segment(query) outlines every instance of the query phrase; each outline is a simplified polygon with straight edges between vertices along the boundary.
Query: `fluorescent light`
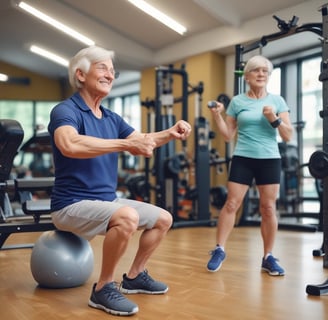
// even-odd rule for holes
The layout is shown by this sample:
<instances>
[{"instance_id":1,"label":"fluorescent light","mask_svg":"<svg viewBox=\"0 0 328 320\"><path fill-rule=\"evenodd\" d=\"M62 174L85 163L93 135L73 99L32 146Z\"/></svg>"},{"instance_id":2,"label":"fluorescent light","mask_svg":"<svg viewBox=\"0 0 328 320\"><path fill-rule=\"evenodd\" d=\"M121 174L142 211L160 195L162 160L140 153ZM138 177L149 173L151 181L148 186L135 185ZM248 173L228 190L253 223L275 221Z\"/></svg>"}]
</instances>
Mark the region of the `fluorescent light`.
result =
<instances>
[{"instance_id":1,"label":"fluorescent light","mask_svg":"<svg viewBox=\"0 0 328 320\"><path fill-rule=\"evenodd\" d=\"M0 74L0 80L1 82L5 82L8 81L9 78L8 75L1 73Z\"/></svg>"},{"instance_id":2,"label":"fluorescent light","mask_svg":"<svg viewBox=\"0 0 328 320\"><path fill-rule=\"evenodd\" d=\"M66 67L68 67L69 63L69 61L68 60L53 53L49 51L39 47L35 45L33 45L30 47L30 51L48 59Z\"/></svg>"},{"instance_id":3,"label":"fluorescent light","mask_svg":"<svg viewBox=\"0 0 328 320\"><path fill-rule=\"evenodd\" d=\"M65 25L53 18L38 10L33 7L22 1L18 3L18 7L31 14L41 20L51 25L57 29L63 32L81 42L89 46L95 45L95 42L92 40L83 35L69 27Z\"/></svg>"},{"instance_id":4,"label":"fluorescent light","mask_svg":"<svg viewBox=\"0 0 328 320\"><path fill-rule=\"evenodd\" d=\"M186 27L185 27L174 20L168 16L152 6L143 0L128 0L129 2L140 9L146 13L159 21L165 25L181 35L182 35L187 31Z\"/></svg>"}]
</instances>

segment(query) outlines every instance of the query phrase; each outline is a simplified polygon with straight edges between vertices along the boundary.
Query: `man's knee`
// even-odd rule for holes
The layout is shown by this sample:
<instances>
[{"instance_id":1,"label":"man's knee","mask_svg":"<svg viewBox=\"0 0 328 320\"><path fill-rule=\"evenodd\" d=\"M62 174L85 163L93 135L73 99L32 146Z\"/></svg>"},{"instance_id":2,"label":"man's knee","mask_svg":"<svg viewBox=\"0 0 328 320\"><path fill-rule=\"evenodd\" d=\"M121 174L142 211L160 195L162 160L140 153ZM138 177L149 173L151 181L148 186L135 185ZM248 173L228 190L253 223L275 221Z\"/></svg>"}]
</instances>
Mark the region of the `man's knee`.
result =
<instances>
[{"instance_id":1,"label":"man's knee","mask_svg":"<svg viewBox=\"0 0 328 320\"><path fill-rule=\"evenodd\" d=\"M168 211L162 210L158 219L155 225L155 227L156 227L167 230L172 226L173 220L172 216Z\"/></svg>"}]
</instances>

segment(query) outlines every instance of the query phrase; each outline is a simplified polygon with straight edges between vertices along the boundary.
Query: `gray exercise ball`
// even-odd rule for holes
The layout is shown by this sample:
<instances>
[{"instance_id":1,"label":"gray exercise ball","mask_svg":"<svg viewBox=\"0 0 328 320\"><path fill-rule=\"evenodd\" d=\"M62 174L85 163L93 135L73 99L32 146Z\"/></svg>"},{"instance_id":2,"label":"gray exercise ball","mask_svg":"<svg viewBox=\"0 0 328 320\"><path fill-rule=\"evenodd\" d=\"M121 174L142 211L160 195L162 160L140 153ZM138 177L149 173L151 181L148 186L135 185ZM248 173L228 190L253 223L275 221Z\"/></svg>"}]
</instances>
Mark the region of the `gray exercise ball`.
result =
<instances>
[{"instance_id":1,"label":"gray exercise ball","mask_svg":"<svg viewBox=\"0 0 328 320\"><path fill-rule=\"evenodd\" d=\"M78 236L71 233L55 230L51 230L43 233L36 242L33 248L30 261L31 271L34 279L41 287L54 288L67 288L79 286L85 283L92 273L94 264L94 258L92 249L88 241Z\"/></svg>"}]
</instances>

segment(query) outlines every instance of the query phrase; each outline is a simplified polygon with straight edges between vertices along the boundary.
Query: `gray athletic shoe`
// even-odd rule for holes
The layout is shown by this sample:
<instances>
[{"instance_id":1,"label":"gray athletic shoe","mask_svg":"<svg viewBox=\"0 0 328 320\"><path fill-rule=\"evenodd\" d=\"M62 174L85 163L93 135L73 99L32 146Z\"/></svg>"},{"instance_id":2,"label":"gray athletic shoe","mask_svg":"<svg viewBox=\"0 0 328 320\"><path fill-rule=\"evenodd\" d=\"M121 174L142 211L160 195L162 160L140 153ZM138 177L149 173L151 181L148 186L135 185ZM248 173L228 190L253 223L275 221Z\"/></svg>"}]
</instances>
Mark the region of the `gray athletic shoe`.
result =
<instances>
[{"instance_id":1,"label":"gray athletic shoe","mask_svg":"<svg viewBox=\"0 0 328 320\"><path fill-rule=\"evenodd\" d=\"M137 305L131 301L124 297L118 289L115 282L111 282L107 284L102 288L98 291L95 290L96 284L93 285L92 293L91 294L88 305L94 308L100 309L106 312L114 315L127 316L132 315L138 312L139 310Z\"/></svg>"},{"instance_id":2,"label":"gray athletic shoe","mask_svg":"<svg viewBox=\"0 0 328 320\"><path fill-rule=\"evenodd\" d=\"M120 291L123 293L128 294L140 293L153 294L163 294L167 292L168 290L168 286L162 282L156 281L148 274L147 270L146 270L142 272L134 279L129 279L125 273L123 276L123 280L120 287Z\"/></svg>"}]
</instances>

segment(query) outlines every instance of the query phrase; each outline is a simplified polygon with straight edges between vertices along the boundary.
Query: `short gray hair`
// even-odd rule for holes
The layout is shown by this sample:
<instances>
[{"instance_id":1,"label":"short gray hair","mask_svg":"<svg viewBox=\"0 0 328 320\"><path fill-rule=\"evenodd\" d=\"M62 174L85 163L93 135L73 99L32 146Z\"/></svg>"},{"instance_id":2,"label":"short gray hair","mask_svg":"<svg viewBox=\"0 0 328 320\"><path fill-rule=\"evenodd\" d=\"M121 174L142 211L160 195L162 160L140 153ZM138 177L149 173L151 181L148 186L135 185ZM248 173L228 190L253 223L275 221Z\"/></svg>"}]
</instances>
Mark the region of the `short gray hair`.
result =
<instances>
[{"instance_id":1,"label":"short gray hair","mask_svg":"<svg viewBox=\"0 0 328 320\"><path fill-rule=\"evenodd\" d=\"M76 70L79 69L86 73L89 71L91 64L96 62L103 61L114 58L114 52L97 46L91 46L81 50L70 60L68 72L69 74L69 81L71 85L76 91L84 85L77 79L76 74Z\"/></svg>"},{"instance_id":2,"label":"short gray hair","mask_svg":"<svg viewBox=\"0 0 328 320\"><path fill-rule=\"evenodd\" d=\"M269 75L271 74L273 69L273 65L270 60L263 56L259 55L255 56L253 56L253 57L249 59L244 68L244 73L247 73L253 70L261 67L265 67L268 68L269 74Z\"/></svg>"}]
</instances>

